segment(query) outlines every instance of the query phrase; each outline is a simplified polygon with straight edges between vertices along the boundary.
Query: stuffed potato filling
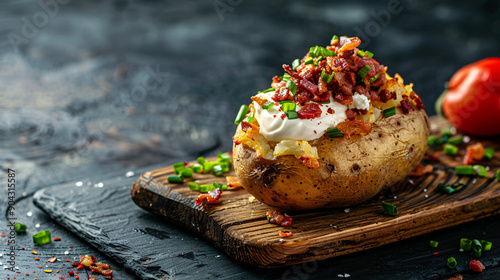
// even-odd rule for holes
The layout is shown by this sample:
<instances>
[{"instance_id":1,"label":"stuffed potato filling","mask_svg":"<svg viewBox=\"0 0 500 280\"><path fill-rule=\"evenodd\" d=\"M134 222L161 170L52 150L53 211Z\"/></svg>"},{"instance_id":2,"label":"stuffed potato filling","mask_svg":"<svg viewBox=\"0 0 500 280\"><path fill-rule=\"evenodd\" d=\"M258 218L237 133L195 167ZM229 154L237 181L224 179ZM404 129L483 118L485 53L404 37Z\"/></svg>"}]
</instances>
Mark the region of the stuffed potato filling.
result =
<instances>
[{"instance_id":1,"label":"stuffed potato filling","mask_svg":"<svg viewBox=\"0 0 500 280\"><path fill-rule=\"evenodd\" d=\"M274 77L270 88L252 97L252 103L247 109L248 114L239 114L240 118L235 123L242 123L233 139L234 143L247 145L258 152L259 157L272 160L278 156L293 155L306 165L315 168L319 166L317 150L307 142L320 138L325 134L331 137L350 137L356 134L364 136L371 132L373 123L381 117L389 117L394 114L397 107L404 113L425 108L422 101L412 89L412 84L405 86L402 78L397 73L393 79L386 72L388 68L375 61L371 52L359 50L360 39L356 37L351 38L334 36L327 47L312 47L302 59L295 59L291 65L282 65L285 72L281 77Z\"/></svg>"}]
</instances>

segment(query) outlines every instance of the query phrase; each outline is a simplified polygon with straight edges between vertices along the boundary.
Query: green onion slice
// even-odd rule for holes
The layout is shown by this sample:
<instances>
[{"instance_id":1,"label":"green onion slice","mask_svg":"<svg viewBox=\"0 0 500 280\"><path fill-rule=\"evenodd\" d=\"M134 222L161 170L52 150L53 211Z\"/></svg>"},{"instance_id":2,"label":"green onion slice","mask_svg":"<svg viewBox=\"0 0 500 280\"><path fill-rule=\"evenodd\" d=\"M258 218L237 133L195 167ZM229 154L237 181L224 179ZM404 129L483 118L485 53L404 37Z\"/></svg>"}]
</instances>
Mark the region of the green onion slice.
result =
<instances>
[{"instance_id":1,"label":"green onion slice","mask_svg":"<svg viewBox=\"0 0 500 280\"><path fill-rule=\"evenodd\" d=\"M477 239L473 239L475 240L472 240L472 248L471 246L472 251L471 253L477 258L481 257L482 253L482 246L481 242Z\"/></svg>"},{"instance_id":2,"label":"green onion slice","mask_svg":"<svg viewBox=\"0 0 500 280\"><path fill-rule=\"evenodd\" d=\"M450 138L449 137L447 143L457 146L463 143L463 138L460 136L454 136Z\"/></svg>"},{"instance_id":3,"label":"green onion slice","mask_svg":"<svg viewBox=\"0 0 500 280\"><path fill-rule=\"evenodd\" d=\"M183 178L191 178L193 175L193 170L191 169L186 169L184 170L180 173L180 176Z\"/></svg>"},{"instance_id":4,"label":"green onion slice","mask_svg":"<svg viewBox=\"0 0 500 280\"><path fill-rule=\"evenodd\" d=\"M286 103L282 104L282 108L283 112L295 111L296 109L296 103L290 102L292 103Z\"/></svg>"},{"instance_id":5,"label":"green onion slice","mask_svg":"<svg viewBox=\"0 0 500 280\"><path fill-rule=\"evenodd\" d=\"M272 88L269 88L263 91L258 91L258 93L266 93L270 92L275 91L275 89L271 87Z\"/></svg>"},{"instance_id":6,"label":"green onion slice","mask_svg":"<svg viewBox=\"0 0 500 280\"><path fill-rule=\"evenodd\" d=\"M453 156L457 155L458 149L459 148L454 145L447 143L444 147L444 151L446 155Z\"/></svg>"},{"instance_id":7,"label":"green onion slice","mask_svg":"<svg viewBox=\"0 0 500 280\"><path fill-rule=\"evenodd\" d=\"M498 170L496 174L497 181L500 182L500 170Z\"/></svg>"},{"instance_id":8,"label":"green onion slice","mask_svg":"<svg viewBox=\"0 0 500 280\"><path fill-rule=\"evenodd\" d=\"M240 108L235 120L234 122L237 126L244 119L248 111L248 106L246 105L242 105Z\"/></svg>"},{"instance_id":9,"label":"green onion slice","mask_svg":"<svg viewBox=\"0 0 500 280\"><path fill-rule=\"evenodd\" d=\"M297 112L293 111L287 111L289 112L284 112L288 119L297 119L298 117L298 116Z\"/></svg>"},{"instance_id":10,"label":"green onion slice","mask_svg":"<svg viewBox=\"0 0 500 280\"><path fill-rule=\"evenodd\" d=\"M292 77L287 73L285 73L280 77L281 79L281 81L286 81Z\"/></svg>"},{"instance_id":11,"label":"green onion slice","mask_svg":"<svg viewBox=\"0 0 500 280\"><path fill-rule=\"evenodd\" d=\"M194 164L189 167L189 168L193 170L193 172L200 173L201 173L202 167L200 164Z\"/></svg>"},{"instance_id":12,"label":"green onion slice","mask_svg":"<svg viewBox=\"0 0 500 280\"><path fill-rule=\"evenodd\" d=\"M326 131L329 137L334 138L338 137L342 137L344 136L337 127L329 129Z\"/></svg>"},{"instance_id":13,"label":"green onion slice","mask_svg":"<svg viewBox=\"0 0 500 280\"><path fill-rule=\"evenodd\" d=\"M450 137L454 135L450 130L444 130L443 132L442 130L442 135L443 137L446 136Z\"/></svg>"},{"instance_id":14,"label":"green onion slice","mask_svg":"<svg viewBox=\"0 0 500 280\"><path fill-rule=\"evenodd\" d=\"M484 240L481 240L482 250L483 251L490 251L492 246L492 243L488 241Z\"/></svg>"},{"instance_id":15,"label":"green onion slice","mask_svg":"<svg viewBox=\"0 0 500 280\"><path fill-rule=\"evenodd\" d=\"M337 35L336 35L334 35L331 40L331 44L340 39L339 38Z\"/></svg>"},{"instance_id":16,"label":"green onion slice","mask_svg":"<svg viewBox=\"0 0 500 280\"><path fill-rule=\"evenodd\" d=\"M431 136L428 137L428 145L432 147L435 147L436 143L436 137L431 135Z\"/></svg>"},{"instance_id":17,"label":"green onion slice","mask_svg":"<svg viewBox=\"0 0 500 280\"><path fill-rule=\"evenodd\" d=\"M267 110L272 108L274 106L274 102L267 101L266 103L262 105L262 108Z\"/></svg>"},{"instance_id":18,"label":"green onion slice","mask_svg":"<svg viewBox=\"0 0 500 280\"><path fill-rule=\"evenodd\" d=\"M365 65L364 67L357 72L358 76L359 76L363 79L369 72L370 71L370 67L369 65Z\"/></svg>"},{"instance_id":19,"label":"green onion slice","mask_svg":"<svg viewBox=\"0 0 500 280\"><path fill-rule=\"evenodd\" d=\"M439 243L439 242L432 240L429 242L429 246L433 248L437 248Z\"/></svg>"},{"instance_id":20,"label":"green onion slice","mask_svg":"<svg viewBox=\"0 0 500 280\"><path fill-rule=\"evenodd\" d=\"M215 165L213 168L213 172L215 176L222 176L223 172L223 170L221 166L222 165Z\"/></svg>"},{"instance_id":21,"label":"green onion slice","mask_svg":"<svg viewBox=\"0 0 500 280\"><path fill-rule=\"evenodd\" d=\"M190 189L190 190L194 191L198 191L200 187L199 184L193 182L189 182L188 185Z\"/></svg>"},{"instance_id":22,"label":"green onion slice","mask_svg":"<svg viewBox=\"0 0 500 280\"><path fill-rule=\"evenodd\" d=\"M472 241L466 238L461 238L460 243L460 249L463 249L465 251L469 251L471 249L472 245Z\"/></svg>"},{"instance_id":23,"label":"green onion slice","mask_svg":"<svg viewBox=\"0 0 500 280\"><path fill-rule=\"evenodd\" d=\"M379 75L378 73L369 79L369 83L373 83L374 82L378 79Z\"/></svg>"},{"instance_id":24,"label":"green onion slice","mask_svg":"<svg viewBox=\"0 0 500 280\"><path fill-rule=\"evenodd\" d=\"M456 166L455 169L455 174L458 175L474 175L474 170L472 166Z\"/></svg>"},{"instance_id":25,"label":"green onion slice","mask_svg":"<svg viewBox=\"0 0 500 280\"><path fill-rule=\"evenodd\" d=\"M180 162L175 164L174 163L173 167L176 174L180 174L184 169L185 171L185 166L184 162Z\"/></svg>"},{"instance_id":26,"label":"green onion slice","mask_svg":"<svg viewBox=\"0 0 500 280\"><path fill-rule=\"evenodd\" d=\"M374 54L369 51L365 51L366 55L367 53L369 57L372 58L373 58Z\"/></svg>"},{"instance_id":27,"label":"green onion slice","mask_svg":"<svg viewBox=\"0 0 500 280\"><path fill-rule=\"evenodd\" d=\"M27 226L25 225L20 223L16 223L15 226L15 232L20 233L26 232L26 230Z\"/></svg>"},{"instance_id":28,"label":"green onion slice","mask_svg":"<svg viewBox=\"0 0 500 280\"><path fill-rule=\"evenodd\" d=\"M329 83L331 82L335 75L335 74L333 71L331 75L328 75L325 70L326 69L323 69L321 74L321 78L324 82L328 84Z\"/></svg>"},{"instance_id":29,"label":"green onion slice","mask_svg":"<svg viewBox=\"0 0 500 280\"><path fill-rule=\"evenodd\" d=\"M297 86L292 80L288 80L286 84L286 87L289 89L293 96L294 95L295 95L297 90Z\"/></svg>"},{"instance_id":30,"label":"green onion slice","mask_svg":"<svg viewBox=\"0 0 500 280\"><path fill-rule=\"evenodd\" d=\"M306 65L313 63L313 58L312 57L308 57L304 62L305 66Z\"/></svg>"},{"instance_id":31,"label":"green onion slice","mask_svg":"<svg viewBox=\"0 0 500 280\"><path fill-rule=\"evenodd\" d=\"M200 165L203 165L206 161L207 160L203 157L199 157L198 156L197 161Z\"/></svg>"},{"instance_id":32,"label":"green onion slice","mask_svg":"<svg viewBox=\"0 0 500 280\"><path fill-rule=\"evenodd\" d=\"M451 257L447 259L447 266L452 269L456 267L457 266L457 262L455 258L453 257Z\"/></svg>"},{"instance_id":33,"label":"green onion slice","mask_svg":"<svg viewBox=\"0 0 500 280\"><path fill-rule=\"evenodd\" d=\"M199 191L202 192L207 192L212 190L213 185L204 184L199 186Z\"/></svg>"},{"instance_id":34,"label":"green onion slice","mask_svg":"<svg viewBox=\"0 0 500 280\"><path fill-rule=\"evenodd\" d=\"M203 168L205 172L206 173L207 173L211 172L214 167L214 166L218 164L217 162L206 162L203 164Z\"/></svg>"},{"instance_id":35,"label":"green onion slice","mask_svg":"<svg viewBox=\"0 0 500 280\"><path fill-rule=\"evenodd\" d=\"M392 108L385 109L383 112L385 118L388 118L395 115L396 111L395 112L395 107L390 107Z\"/></svg>"},{"instance_id":36,"label":"green onion slice","mask_svg":"<svg viewBox=\"0 0 500 280\"><path fill-rule=\"evenodd\" d=\"M168 183L171 183L180 184L184 182L182 177L181 176L177 176L171 175L173 176L168 176L167 179Z\"/></svg>"},{"instance_id":37,"label":"green onion slice","mask_svg":"<svg viewBox=\"0 0 500 280\"><path fill-rule=\"evenodd\" d=\"M397 216L398 214L397 207L395 205L388 203L384 201L382 201L382 207L385 213L391 216Z\"/></svg>"},{"instance_id":38,"label":"green onion slice","mask_svg":"<svg viewBox=\"0 0 500 280\"><path fill-rule=\"evenodd\" d=\"M251 124L252 124L252 123L254 119L255 113L252 113L248 118L248 123Z\"/></svg>"},{"instance_id":39,"label":"green onion slice","mask_svg":"<svg viewBox=\"0 0 500 280\"><path fill-rule=\"evenodd\" d=\"M335 51L332 51L325 48L321 48L321 55L324 57L332 56L336 56L337 54L336 55Z\"/></svg>"},{"instance_id":40,"label":"green onion slice","mask_svg":"<svg viewBox=\"0 0 500 280\"><path fill-rule=\"evenodd\" d=\"M299 59L295 59L292 63L292 66L293 70L296 70L297 67L300 66L301 62Z\"/></svg>"},{"instance_id":41,"label":"green onion slice","mask_svg":"<svg viewBox=\"0 0 500 280\"><path fill-rule=\"evenodd\" d=\"M365 52L361 50L358 50L358 51L357 55L362 58L365 56Z\"/></svg>"},{"instance_id":42,"label":"green onion slice","mask_svg":"<svg viewBox=\"0 0 500 280\"><path fill-rule=\"evenodd\" d=\"M492 159L495 152L496 151L492 148L487 148L484 153L483 158L484 160L488 160L488 161Z\"/></svg>"},{"instance_id":43,"label":"green onion slice","mask_svg":"<svg viewBox=\"0 0 500 280\"><path fill-rule=\"evenodd\" d=\"M232 162L232 157L227 153L219 153L218 156L218 161L227 162Z\"/></svg>"},{"instance_id":44,"label":"green onion slice","mask_svg":"<svg viewBox=\"0 0 500 280\"><path fill-rule=\"evenodd\" d=\"M34 244L37 245L43 245L47 244L51 242L51 235L50 231L46 230L47 231L42 231L32 236Z\"/></svg>"},{"instance_id":45,"label":"green onion slice","mask_svg":"<svg viewBox=\"0 0 500 280\"><path fill-rule=\"evenodd\" d=\"M486 177L487 175L487 171L485 167L481 165L475 165L473 166L472 166L476 175L480 177Z\"/></svg>"},{"instance_id":46,"label":"green onion slice","mask_svg":"<svg viewBox=\"0 0 500 280\"><path fill-rule=\"evenodd\" d=\"M321 56L319 56L314 63L315 66L319 66L317 65L323 60L325 59Z\"/></svg>"}]
</instances>

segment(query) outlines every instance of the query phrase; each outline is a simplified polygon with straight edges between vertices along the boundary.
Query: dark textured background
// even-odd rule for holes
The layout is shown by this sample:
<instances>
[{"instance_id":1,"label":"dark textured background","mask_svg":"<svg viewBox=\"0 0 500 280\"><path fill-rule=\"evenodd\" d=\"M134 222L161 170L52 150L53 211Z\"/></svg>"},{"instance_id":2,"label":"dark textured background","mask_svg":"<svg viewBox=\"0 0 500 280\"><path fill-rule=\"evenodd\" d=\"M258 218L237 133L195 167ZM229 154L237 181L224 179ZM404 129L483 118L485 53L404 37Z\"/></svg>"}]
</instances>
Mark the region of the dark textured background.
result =
<instances>
[{"instance_id":1,"label":"dark textured background","mask_svg":"<svg viewBox=\"0 0 500 280\"><path fill-rule=\"evenodd\" d=\"M50 16L37 1L18 0L0 2L0 157L1 175L0 212L6 212L6 168L13 168L18 176L16 216L30 227L30 234L18 237L19 245L30 250L18 250L22 274L35 272L39 279L52 279L50 274L42 274L30 251L32 247L30 236L35 230L49 229L64 240L41 250L47 256L63 253L70 244L75 255L88 252L99 255L97 251L50 220L32 204L30 196L38 189L63 183L73 183L88 178L86 187L98 186L99 178L109 178L106 174L123 174L113 179L125 178L125 172L152 164L169 163L230 150L231 138L235 128L232 121L240 105L258 90L268 88L272 77L282 73L281 65L304 55L311 45L326 45L333 34L353 36L359 35L378 61L389 67L389 74L400 73L422 98L430 115L435 113L433 104L443 89L443 85L459 67L482 58L498 55L500 44L500 10L498 1L401 1L402 11L387 18L380 26L376 18L387 11L388 1L348 1L251 1L247 0L167 1L116 0L112 1L62 1ZM0 252L6 252L6 238L1 238ZM0 222L0 233L6 232L4 217ZM125 277L135 277L113 264ZM356 31L368 29L369 35L361 35ZM216 6L224 6L225 10L217 12ZM7 272L0 266L0 276ZM5 264L5 255L0 261Z\"/></svg>"}]
</instances>

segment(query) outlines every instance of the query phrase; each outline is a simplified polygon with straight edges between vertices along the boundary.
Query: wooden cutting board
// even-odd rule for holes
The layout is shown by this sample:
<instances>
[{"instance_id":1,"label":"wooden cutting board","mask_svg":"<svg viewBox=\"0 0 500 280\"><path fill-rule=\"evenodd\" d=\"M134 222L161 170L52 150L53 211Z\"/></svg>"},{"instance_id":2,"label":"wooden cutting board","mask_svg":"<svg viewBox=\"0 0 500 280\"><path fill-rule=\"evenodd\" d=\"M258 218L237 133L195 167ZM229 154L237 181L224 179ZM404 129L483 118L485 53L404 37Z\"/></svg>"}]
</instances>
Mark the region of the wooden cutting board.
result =
<instances>
[{"instance_id":1,"label":"wooden cutting board","mask_svg":"<svg viewBox=\"0 0 500 280\"><path fill-rule=\"evenodd\" d=\"M500 184L496 179L495 175L500 166L500 153L496 152L494 160L481 163L490 168L486 178L455 176L453 167L462 163L437 151L440 161L434 164L433 172L420 177L406 179L392 186L390 190L362 204L348 208L289 213L293 218L292 226L285 228L267 222L266 213L270 207L258 201L249 202L250 194L243 189L223 192L220 205L196 206L194 201L200 193L192 191L188 188L187 181L183 184L168 184L167 177L175 174L172 165L144 173L132 188L132 199L139 206L151 212L164 216L169 220L201 235L235 259L245 264L262 267L276 267L329 258L372 248L500 213ZM457 180L466 184L464 188L453 194L443 194L436 191L437 183L449 183ZM437 135L444 129L450 128L449 122L435 116L431 121L431 132ZM225 177L217 177L210 175L194 174L194 180L199 180L203 184L210 184L214 181L225 184ZM397 206L399 213L398 217L391 217L383 213L380 201L386 201ZM486 147L493 147L496 151L500 151L500 139L471 140L483 142ZM294 234L283 239L278 233L286 229ZM227 175L235 176L234 170Z\"/></svg>"}]
</instances>

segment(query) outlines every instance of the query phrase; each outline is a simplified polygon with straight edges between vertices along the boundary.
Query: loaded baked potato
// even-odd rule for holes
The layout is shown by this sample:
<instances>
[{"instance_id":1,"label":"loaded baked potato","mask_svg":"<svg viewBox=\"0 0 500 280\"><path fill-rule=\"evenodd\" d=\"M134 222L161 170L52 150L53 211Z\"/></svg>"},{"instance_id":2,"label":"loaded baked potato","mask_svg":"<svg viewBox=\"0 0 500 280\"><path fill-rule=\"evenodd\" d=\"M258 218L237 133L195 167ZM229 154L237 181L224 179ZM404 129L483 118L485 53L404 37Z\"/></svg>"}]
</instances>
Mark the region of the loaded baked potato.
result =
<instances>
[{"instance_id":1,"label":"loaded baked potato","mask_svg":"<svg viewBox=\"0 0 500 280\"><path fill-rule=\"evenodd\" d=\"M312 47L304 58L295 60L291 65L283 65L285 75L273 78L272 87L252 97L253 102L248 106L243 105L235 122L238 126L233 142L233 163L238 178L247 191L260 201L270 206L285 210L299 210L349 206L368 200L383 189L408 175L423 158L429 133L429 123L422 101L412 89L412 84L405 86L402 78L397 73L393 79L386 73L387 69L372 58L372 53L359 50L360 39L334 36L329 47Z\"/></svg>"}]
</instances>

